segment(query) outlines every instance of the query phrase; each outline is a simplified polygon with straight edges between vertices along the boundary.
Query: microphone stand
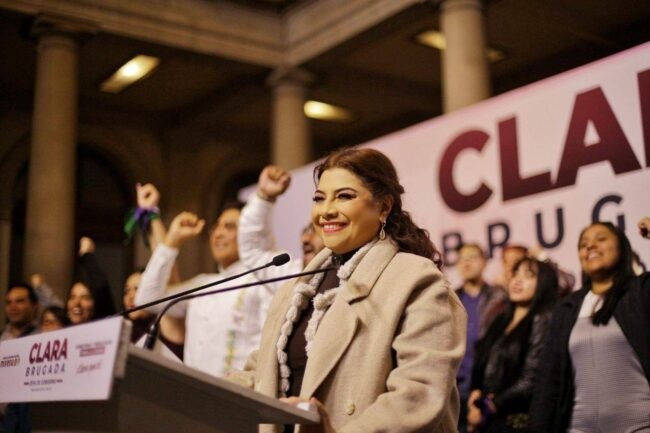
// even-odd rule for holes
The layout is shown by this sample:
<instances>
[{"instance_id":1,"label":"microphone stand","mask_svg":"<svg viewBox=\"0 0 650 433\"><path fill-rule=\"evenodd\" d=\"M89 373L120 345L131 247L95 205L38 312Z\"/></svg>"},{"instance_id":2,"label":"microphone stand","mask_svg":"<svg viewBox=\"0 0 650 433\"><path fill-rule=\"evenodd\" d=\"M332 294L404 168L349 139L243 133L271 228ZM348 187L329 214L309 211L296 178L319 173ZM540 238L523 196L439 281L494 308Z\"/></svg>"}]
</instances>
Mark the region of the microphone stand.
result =
<instances>
[{"instance_id":1,"label":"microphone stand","mask_svg":"<svg viewBox=\"0 0 650 433\"><path fill-rule=\"evenodd\" d=\"M336 267L328 267L328 268L305 271L298 273L267 279L225 288L212 290L205 293L191 294L197 290L193 289L189 295L186 291L181 297L177 297L169 302L158 315L155 320L151 325L147 334L144 344L144 349L152 350L158 337L159 331L159 325L160 321L166 312L174 305L179 302L193 299L214 294L237 290L263 284L271 283L330 271L339 269Z\"/></svg>"},{"instance_id":2,"label":"microphone stand","mask_svg":"<svg viewBox=\"0 0 650 433\"><path fill-rule=\"evenodd\" d=\"M137 311L185 296L192 293L220 284L228 282L246 275L263 269L272 266L280 266L286 263L290 260L290 256L286 253L283 253L276 256L269 262L256 268L250 269L238 274L194 288L167 296L141 305L128 309L116 314L126 317L131 313Z\"/></svg>"}]
</instances>

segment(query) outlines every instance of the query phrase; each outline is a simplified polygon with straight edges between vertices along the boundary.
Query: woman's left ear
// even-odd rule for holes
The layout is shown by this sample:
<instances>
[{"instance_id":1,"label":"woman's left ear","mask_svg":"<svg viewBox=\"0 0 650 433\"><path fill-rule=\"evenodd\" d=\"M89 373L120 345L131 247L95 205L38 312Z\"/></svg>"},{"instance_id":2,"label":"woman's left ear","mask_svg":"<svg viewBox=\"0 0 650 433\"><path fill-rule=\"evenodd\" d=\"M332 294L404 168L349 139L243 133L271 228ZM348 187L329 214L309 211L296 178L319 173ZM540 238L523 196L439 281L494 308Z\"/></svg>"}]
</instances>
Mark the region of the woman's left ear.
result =
<instances>
[{"instance_id":1,"label":"woman's left ear","mask_svg":"<svg viewBox=\"0 0 650 433\"><path fill-rule=\"evenodd\" d=\"M392 209L393 205L393 198L389 196L386 196L381 202L380 215L383 221L387 221L386 220Z\"/></svg>"}]
</instances>

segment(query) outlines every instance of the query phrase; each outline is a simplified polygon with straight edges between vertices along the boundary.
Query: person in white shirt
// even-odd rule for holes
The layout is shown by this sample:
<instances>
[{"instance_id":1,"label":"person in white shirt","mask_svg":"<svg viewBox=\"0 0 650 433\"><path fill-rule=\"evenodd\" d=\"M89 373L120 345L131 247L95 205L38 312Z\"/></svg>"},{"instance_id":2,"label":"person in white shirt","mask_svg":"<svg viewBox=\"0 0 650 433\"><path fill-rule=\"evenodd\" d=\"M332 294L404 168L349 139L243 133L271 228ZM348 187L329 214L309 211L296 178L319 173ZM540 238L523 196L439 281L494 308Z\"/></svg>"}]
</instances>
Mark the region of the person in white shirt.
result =
<instances>
[{"instance_id":1,"label":"person in white shirt","mask_svg":"<svg viewBox=\"0 0 650 433\"><path fill-rule=\"evenodd\" d=\"M241 369L250 352L259 346L261 330L273 292L271 287L261 285L245 289L217 294L179 303L170 309L168 314L177 317L185 317L186 328L184 354L184 364L215 376L223 376L233 369ZM186 290L241 273L248 269L239 259L237 236L240 211L236 206L224 209L211 229L209 239L212 256L219 268L219 274L200 274L184 282L171 285L167 284L182 244L198 236L206 222L193 213L183 212L174 218L162 243L155 248L142 277L135 301L138 306L173 293ZM204 291L255 281L256 276L249 276ZM149 309L158 313L164 307L160 305Z\"/></svg>"},{"instance_id":2,"label":"person in white shirt","mask_svg":"<svg viewBox=\"0 0 650 433\"><path fill-rule=\"evenodd\" d=\"M272 214L275 202L289 187L291 180L290 173L278 166L270 165L263 169L259 176L257 192L249 198L247 205L242 209L239 225L238 243L240 260L248 267L255 267L268 263L276 254L283 252L276 247L272 229ZM310 223L302 230L300 238L303 254L302 258L294 258L286 265L279 267L269 267L256 275L260 278L268 279L299 272L324 248L323 240L318 236ZM280 287L282 282L275 284Z\"/></svg>"}]
</instances>

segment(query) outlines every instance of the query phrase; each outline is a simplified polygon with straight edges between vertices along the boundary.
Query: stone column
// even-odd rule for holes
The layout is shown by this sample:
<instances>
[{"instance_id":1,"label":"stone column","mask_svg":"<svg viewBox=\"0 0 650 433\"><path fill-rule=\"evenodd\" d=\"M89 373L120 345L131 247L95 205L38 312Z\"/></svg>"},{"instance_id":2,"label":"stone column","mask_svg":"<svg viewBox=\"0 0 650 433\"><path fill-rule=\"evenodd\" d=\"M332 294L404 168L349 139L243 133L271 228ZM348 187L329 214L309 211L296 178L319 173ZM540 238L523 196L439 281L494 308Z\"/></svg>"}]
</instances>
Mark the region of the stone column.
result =
<instances>
[{"instance_id":1,"label":"stone column","mask_svg":"<svg viewBox=\"0 0 650 433\"><path fill-rule=\"evenodd\" d=\"M37 67L29 160L28 187L24 265L25 279L34 273L40 273L57 293L63 296L70 286L76 253L74 234L78 83L78 65L80 37L87 32L86 28L52 17L38 17L32 29L32 36L36 38L38 46Z\"/></svg>"},{"instance_id":2,"label":"stone column","mask_svg":"<svg viewBox=\"0 0 650 433\"><path fill-rule=\"evenodd\" d=\"M491 93L491 89L485 27L485 19L482 0L441 0L440 4L440 26L446 40L446 48L442 52L442 79L444 112L450 112L488 98Z\"/></svg>"},{"instance_id":3,"label":"stone column","mask_svg":"<svg viewBox=\"0 0 650 433\"><path fill-rule=\"evenodd\" d=\"M11 239L11 230L12 226L11 221L11 210L12 208L10 203L6 203L0 207L0 293L2 293L2 300L0 304L4 306L4 290L8 288L10 272L10 261ZM0 308L0 323L4 324L6 319L5 315L4 308Z\"/></svg>"},{"instance_id":4,"label":"stone column","mask_svg":"<svg viewBox=\"0 0 650 433\"><path fill-rule=\"evenodd\" d=\"M287 169L292 169L303 165L311 161L312 156L311 147L311 141L308 118L304 115L304 105L306 101L306 88L313 80L312 74L304 70L298 69L280 69L273 72L267 82L273 89L273 96L271 120L271 162Z\"/></svg>"}]
</instances>

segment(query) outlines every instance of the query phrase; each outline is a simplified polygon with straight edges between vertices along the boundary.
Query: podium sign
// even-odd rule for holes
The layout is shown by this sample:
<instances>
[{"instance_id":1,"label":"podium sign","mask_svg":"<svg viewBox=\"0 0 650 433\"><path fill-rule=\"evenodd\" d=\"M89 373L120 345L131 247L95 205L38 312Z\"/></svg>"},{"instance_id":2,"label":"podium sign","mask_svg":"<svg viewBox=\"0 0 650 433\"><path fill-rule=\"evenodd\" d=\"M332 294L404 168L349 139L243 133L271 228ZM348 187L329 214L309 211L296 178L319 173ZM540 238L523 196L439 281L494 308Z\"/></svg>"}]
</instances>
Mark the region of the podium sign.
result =
<instances>
[{"instance_id":1,"label":"podium sign","mask_svg":"<svg viewBox=\"0 0 650 433\"><path fill-rule=\"evenodd\" d=\"M132 345L126 344L127 350L122 359L122 353L118 354L118 363L125 360L124 377L115 381L110 399L104 401L58 402L30 403L33 430L44 433L52 432L83 433L151 433L174 432L211 433L258 433L258 424L311 424L320 422L317 410L311 411L301 409L223 379L212 376Z\"/></svg>"},{"instance_id":2,"label":"podium sign","mask_svg":"<svg viewBox=\"0 0 650 433\"><path fill-rule=\"evenodd\" d=\"M320 422L317 411L304 410L222 379L214 377L130 344L130 323L120 318L113 318L42 334L7 341L0 343L0 402L28 402L33 431L80 433L98 432L105 433L158 433L168 431L190 431L194 433L257 433L259 424L308 424Z\"/></svg>"},{"instance_id":3,"label":"podium sign","mask_svg":"<svg viewBox=\"0 0 650 433\"><path fill-rule=\"evenodd\" d=\"M0 402L21 402L87 400L105 400L109 398L114 380L117 354L120 347L124 347L121 341L123 333L124 319L116 317L45 333L4 341L0 345Z\"/></svg>"}]
</instances>

